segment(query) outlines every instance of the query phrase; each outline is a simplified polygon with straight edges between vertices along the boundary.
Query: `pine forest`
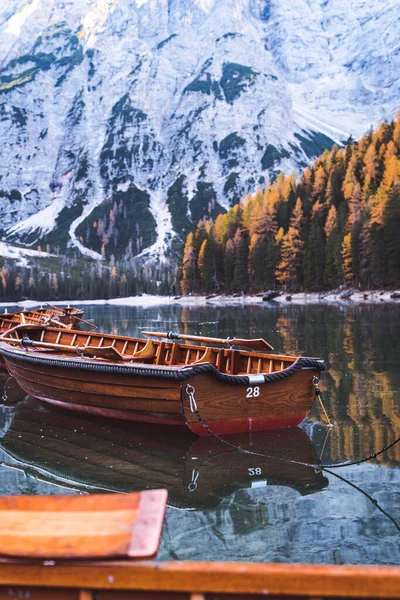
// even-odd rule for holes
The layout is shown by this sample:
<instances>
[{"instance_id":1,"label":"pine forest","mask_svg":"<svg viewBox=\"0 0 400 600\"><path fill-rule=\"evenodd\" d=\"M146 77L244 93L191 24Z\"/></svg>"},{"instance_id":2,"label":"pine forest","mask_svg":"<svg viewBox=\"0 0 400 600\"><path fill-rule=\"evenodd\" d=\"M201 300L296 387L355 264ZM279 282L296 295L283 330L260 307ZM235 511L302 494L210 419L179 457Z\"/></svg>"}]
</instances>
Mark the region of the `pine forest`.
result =
<instances>
[{"instance_id":1,"label":"pine forest","mask_svg":"<svg viewBox=\"0 0 400 600\"><path fill-rule=\"evenodd\" d=\"M377 129L366 134L358 141L350 140L342 149L335 145L330 151L326 150L310 167L306 167L302 176L280 174L272 184L249 195L228 211L214 219L203 219L187 237L183 252L181 286L183 293L241 292L254 293L271 289L290 291L320 291L342 288L377 289L400 286L400 112L395 121L382 123Z\"/></svg>"}]
</instances>

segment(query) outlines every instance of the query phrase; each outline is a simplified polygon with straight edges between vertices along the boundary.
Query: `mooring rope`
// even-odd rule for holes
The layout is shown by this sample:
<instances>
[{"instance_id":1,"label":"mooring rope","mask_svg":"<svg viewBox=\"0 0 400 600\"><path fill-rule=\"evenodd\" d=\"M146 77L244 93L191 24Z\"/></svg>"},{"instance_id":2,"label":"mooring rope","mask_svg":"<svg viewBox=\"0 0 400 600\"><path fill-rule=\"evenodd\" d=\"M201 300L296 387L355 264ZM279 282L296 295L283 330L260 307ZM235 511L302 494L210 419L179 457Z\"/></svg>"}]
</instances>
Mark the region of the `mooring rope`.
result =
<instances>
[{"instance_id":1,"label":"mooring rope","mask_svg":"<svg viewBox=\"0 0 400 600\"><path fill-rule=\"evenodd\" d=\"M269 455L248 450L247 450L235 445L221 437L212 430L201 415L198 409L194 396L195 389L190 384L186 388L186 392L189 397L191 412L196 415L197 419L210 435L217 439L224 444L240 452L257 456L269 458L276 458L278 461L280 457L273 457ZM285 462L289 462L322 470L327 469L339 468L361 464L370 460L374 459L395 445L400 441L400 436L397 439L375 453L361 459L354 461L347 461L340 463L321 465L286 459L280 459ZM316 397L320 397L320 392L318 387L315 392Z\"/></svg>"},{"instance_id":2,"label":"mooring rope","mask_svg":"<svg viewBox=\"0 0 400 600\"><path fill-rule=\"evenodd\" d=\"M400 526L396 520L380 506L378 502L371 496L366 492L353 483L338 474L333 472L326 468L324 468L324 471L337 478L355 489L361 493L381 512L388 518L390 519L398 531L400 531Z\"/></svg>"},{"instance_id":3,"label":"mooring rope","mask_svg":"<svg viewBox=\"0 0 400 600\"><path fill-rule=\"evenodd\" d=\"M332 472L330 469L360 464L376 457L386 451L400 441L400 437L393 442L374 454L358 461L347 462L339 464L327 465L316 464L269 455L265 453L257 452L245 449L235 445L216 434L208 425L198 411L197 405L194 400L194 410L191 411L197 416L199 421L206 430L211 435L227 446L241 453L274 460L281 462L300 465L313 468L315 472L325 472L341 480L366 496L377 509L388 518L389 518L398 531L400 531L400 526L394 518L381 507L375 499L363 490L337 473Z\"/></svg>"}]
</instances>

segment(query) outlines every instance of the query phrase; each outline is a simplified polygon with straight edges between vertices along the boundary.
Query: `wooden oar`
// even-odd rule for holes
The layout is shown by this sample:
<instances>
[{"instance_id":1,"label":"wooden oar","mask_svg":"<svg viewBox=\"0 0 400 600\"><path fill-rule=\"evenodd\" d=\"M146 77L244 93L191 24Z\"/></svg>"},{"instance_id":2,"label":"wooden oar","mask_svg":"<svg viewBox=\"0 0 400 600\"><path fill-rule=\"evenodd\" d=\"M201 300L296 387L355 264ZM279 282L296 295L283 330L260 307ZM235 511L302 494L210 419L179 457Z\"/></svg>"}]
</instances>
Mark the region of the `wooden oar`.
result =
<instances>
[{"instance_id":1,"label":"wooden oar","mask_svg":"<svg viewBox=\"0 0 400 600\"><path fill-rule=\"evenodd\" d=\"M97 325L81 318L77 316L72 313L70 316L71 316L73 320L77 320L92 327L92 331L96 329L97 329Z\"/></svg>"},{"instance_id":2,"label":"wooden oar","mask_svg":"<svg viewBox=\"0 0 400 600\"><path fill-rule=\"evenodd\" d=\"M71 327L54 318L51 318L48 320L49 324L50 324L56 328L67 329L71 329Z\"/></svg>"},{"instance_id":3,"label":"wooden oar","mask_svg":"<svg viewBox=\"0 0 400 600\"><path fill-rule=\"evenodd\" d=\"M66 352L92 357L102 358L108 360L119 361L128 359L133 357L125 357L117 350L111 346L98 347L94 346L75 346L36 341L28 339L24 343L22 338L18 339L14 338L8 338L3 335L1 339L10 344L17 344L25 348L33 347L46 349L50 349L65 353Z\"/></svg>"},{"instance_id":4,"label":"wooden oar","mask_svg":"<svg viewBox=\"0 0 400 600\"><path fill-rule=\"evenodd\" d=\"M63 309L52 304L48 302L46 302L47 307L48 306L55 311L60 314L61 313L66 314L64 313L63 313Z\"/></svg>"},{"instance_id":5,"label":"wooden oar","mask_svg":"<svg viewBox=\"0 0 400 600\"><path fill-rule=\"evenodd\" d=\"M208 343L222 344L232 346L241 346L250 348L256 350L273 350L273 348L267 341L262 338L252 339L248 339L230 338L224 339L209 337L180 334L172 332L167 333L159 332L142 331L142 335L146 335L166 338L172 340L184 340Z\"/></svg>"},{"instance_id":6,"label":"wooden oar","mask_svg":"<svg viewBox=\"0 0 400 600\"><path fill-rule=\"evenodd\" d=\"M34 347L40 349L49 349L65 353L72 353L77 354L82 357L101 358L110 361L136 361L143 362L155 358L155 349L152 341L148 341L143 349L134 354L124 355L113 346L89 346L85 345L81 346L75 346L32 340L29 338L24 339L22 338L8 338L4 333L0 337L0 341L4 341L10 344L15 344L21 346L26 349L30 347ZM26 326L20 326L7 331L8 334L26 329L29 331Z\"/></svg>"}]
</instances>

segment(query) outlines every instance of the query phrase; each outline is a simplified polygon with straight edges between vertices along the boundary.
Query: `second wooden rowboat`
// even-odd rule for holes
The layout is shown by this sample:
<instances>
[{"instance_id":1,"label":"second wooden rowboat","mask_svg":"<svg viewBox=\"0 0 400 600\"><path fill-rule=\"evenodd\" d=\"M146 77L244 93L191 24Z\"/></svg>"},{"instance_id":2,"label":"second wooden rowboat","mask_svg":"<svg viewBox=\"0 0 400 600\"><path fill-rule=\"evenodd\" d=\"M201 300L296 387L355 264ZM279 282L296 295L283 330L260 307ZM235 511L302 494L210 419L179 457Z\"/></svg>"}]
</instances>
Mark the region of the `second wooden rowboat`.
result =
<instances>
[{"instance_id":1,"label":"second wooden rowboat","mask_svg":"<svg viewBox=\"0 0 400 600\"><path fill-rule=\"evenodd\" d=\"M51 325L62 328L78 326L82 320L83 310L72 307L59 308L55 307L49 308L42 307L31 310L24 310L10 313L6 312L0 314L0 331L3 332L12 328L19 324L28 324Z\"/></svg>"},{"instance_id":2,"label":"second wooden rowboat","mask_svg":"<svg viewBox=\"0 0 400 600\"><path fill-rule=\"evenodd\" d=\"M83 310L67 306L66 308L56 308L58 307L48 308L41 307L33 310L24 310L10 313L6 312L0 314L0 334L14 328L18 325L26 325L24 324L48 326L51 325L58 328L71 328L74 326L78 329L81 322L91 324L81 318L83 314ZM0 359L0 371L6 371L5 364Z\"/></svg>"},{"instance_id":3,"label":"second wooden rowboat","mask_svg":"<svg viewBox=\"0 0 400 600\"><path fill-rule=\"evenodd\" d=\"M0 339L0 352L8 370L27 393L44 401L73 410L105 416L189 429L198 435L223 434L296 426L306 417L313 403L315 391L314 382L326 365L319 359L281 355L255 350L241 350L165 341L156 341L95 333L25 325L17 327L3 334Z\"/></svg>"},{"instance_id":4,"label":"second wooden rowboat","mask_svg":"<svg viewBox=\"0 0 400 600\"><path fill-rule=\"evenodd\" d=\"M70 325L75 326L81 322L84 311L78 308L69 306L56 306L48 304L48 308L44 307L37 308L36 311L43 315L52 315L56 316L57 320L66 325Z\"/></svg>"}]
</instances>

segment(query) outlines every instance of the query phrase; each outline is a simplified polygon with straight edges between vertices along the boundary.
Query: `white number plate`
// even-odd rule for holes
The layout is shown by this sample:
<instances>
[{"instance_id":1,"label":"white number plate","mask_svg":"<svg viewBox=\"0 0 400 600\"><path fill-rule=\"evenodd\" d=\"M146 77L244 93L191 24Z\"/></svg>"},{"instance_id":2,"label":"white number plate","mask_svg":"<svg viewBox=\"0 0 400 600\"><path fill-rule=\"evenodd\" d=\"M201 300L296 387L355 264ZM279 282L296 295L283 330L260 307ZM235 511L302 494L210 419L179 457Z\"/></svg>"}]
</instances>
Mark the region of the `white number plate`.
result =
<instances>
[{"instance_id":1,"label":"white number plate","mask_svg":"<svg viewBox=\"0 0 400 600\"><path fill-rule=\"evenodd\" d=\"M256 387L248 387L247 390L246 398L250 398L257 397L260 395L260 389L257 385Z\"/></svg>"}]
</instances>

